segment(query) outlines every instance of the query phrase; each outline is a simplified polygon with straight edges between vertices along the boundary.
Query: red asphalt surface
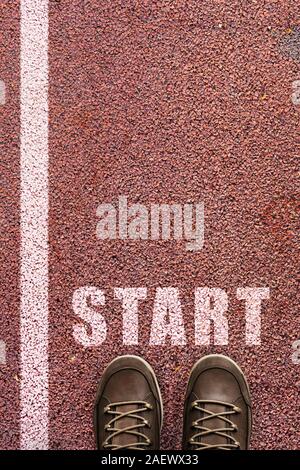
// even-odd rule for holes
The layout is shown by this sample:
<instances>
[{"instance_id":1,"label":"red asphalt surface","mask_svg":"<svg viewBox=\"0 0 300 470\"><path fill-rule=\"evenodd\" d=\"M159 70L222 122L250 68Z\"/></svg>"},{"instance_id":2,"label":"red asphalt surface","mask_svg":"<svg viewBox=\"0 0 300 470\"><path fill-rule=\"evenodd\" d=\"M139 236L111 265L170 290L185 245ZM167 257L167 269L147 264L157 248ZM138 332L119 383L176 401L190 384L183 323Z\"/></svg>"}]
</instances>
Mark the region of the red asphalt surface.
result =
<instances>
[{"instance_id":1,"label":"red asphalt surface","mask_svg":"<svg viewBox=\"0 0 300 470\"><path fill-rule=\"evenodd\" d=\"M254 419L251 449L295 449L300 447L300 366L291 362L292 342L300 338L297 290L296 212L297 203L300 108L291 103L292 82L300 78L299 63L280 48L281 43L300 23L299 0L258 2L232 1L57 1L49 1L49 168L50 190L49 243L50 292L49 345L50 449L94 449L92 412L97 383L104 368L115 356L126 353L142 355L155 368L162 391L165 411L162 449L180 448L183 401L189 371L195 361L205 354L218 352L228 355L237 361L247 376L252 395ZM19 448L19 175L19 56L20 22L18 2L3 1L0 7L0 78L8 84L7 104L0 107L1 137L0 141L1 163L0 337L7 345L7 365L0 365L0 449ZM186 252L184 241L100 241L96 239L96 209L99 203L116 203L120 195L127 195L129 203L180 203L205 201L205 244L201 252ZM225 347L194 346L194 289L199 286L220 287L229 294L229 344ZM180 288L188 347L148 346L155 288L171 286ZM108 328L107 340L100 348L84 348L75 342L72 331L78 321L72 309L72 294L78 287L89 285L104 289L106 296L105 316ZM148 298L139 305L140 344L134 347L122 346L121 303L113 298L114 287L148 287ZM270 299L263 302L261 346L245 346L245 304L236 299L236 288L245 286L270 287Z\"/></svg>"},{"instance_id":2,"label":"red asphalt surface","mask_svg":"<svg viewBox=\"0 0 300 470\"><path fill-rule=\"evenodd\" d=\"M18 422L19 412L19 347L20 343L19 326L19 310L20 306L19 285L19 255L20 233L19 227L20 207L19 201L20 181L20 150L19 146L20 128L20 43L20 19L18 2L0 1L0 78L6 85L6 105L0 105L0 217L1 224L0 239L0 277L1 281L0 294L0 339L6 342L6 365L0 364L0 449L13 449L19 447L19 426Z\"/></svg>"}]
</instances>

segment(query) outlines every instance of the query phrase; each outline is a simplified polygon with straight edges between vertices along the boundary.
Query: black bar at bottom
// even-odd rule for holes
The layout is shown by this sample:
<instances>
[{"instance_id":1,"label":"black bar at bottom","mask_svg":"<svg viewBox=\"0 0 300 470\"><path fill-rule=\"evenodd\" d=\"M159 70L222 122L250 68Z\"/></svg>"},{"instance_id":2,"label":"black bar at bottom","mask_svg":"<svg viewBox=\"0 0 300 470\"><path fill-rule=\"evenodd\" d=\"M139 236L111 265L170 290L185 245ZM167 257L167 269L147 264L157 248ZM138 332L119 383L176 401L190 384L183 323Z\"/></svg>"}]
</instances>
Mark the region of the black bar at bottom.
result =
<instances>
[{"instance_id":1,"label":"black bar at bottom","mask_svg":"<svg viewBox=\"0 0 300 470\"><path fill-rule=\"evenodd\" d=\"M113 468L119 466L123 468L132 469L145 468L155 465L162 467L171 466L179 467L186 466L206 466L217 464L225 465L226 469L228 464L238 466L242 470L242 466L257 463L283 465L288 468L300 467L300 455L299 451L207 451L197 452L171 451L155 451L135 452L131 451L117 452L95 451L52 451L0 451L0 468L3 463L7 463L23 465L48 464L52 465L65 464L83 468L99 468L99 464L103 468Z\"/></svg>"}]
</instances>

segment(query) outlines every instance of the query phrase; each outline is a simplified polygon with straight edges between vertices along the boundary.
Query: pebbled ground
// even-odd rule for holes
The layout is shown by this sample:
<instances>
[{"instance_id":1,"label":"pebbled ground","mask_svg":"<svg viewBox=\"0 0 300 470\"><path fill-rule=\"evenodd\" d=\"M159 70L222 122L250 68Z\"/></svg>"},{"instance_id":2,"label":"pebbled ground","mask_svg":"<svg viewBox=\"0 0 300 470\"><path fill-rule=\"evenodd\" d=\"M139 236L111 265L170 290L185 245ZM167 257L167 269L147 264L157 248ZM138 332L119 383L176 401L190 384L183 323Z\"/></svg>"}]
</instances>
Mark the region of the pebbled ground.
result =
<instances>
[{"instance_id":1,"label":"pebbled ground","mask_svg":"<svg viewBox=\"0 0 300 470\"><path fill-rule=\"evenodd\" d=\"M252 449L298 449L300 444L299 366L291 361L293 341L300 339L297 291L297 239L299 128L300 107L292 103L292 82L300 80L299 59L299 6L297 0L260 2L230 1L78 1L49 1L49 86L50 214L49 225L50 311L49 324L50 410L49 419L51 449L92 449L94 445L91 416L97 383L105 366L117 355L125 353L142 355L156 369L166 408L161 448L180 448L183 399L189 371L195 361L204 354L218 352L229 355L242 367L250 385L254 410ZM1 9L0 78L9 84L8 103L0 107L1 137L1 245L0 256L1 288L0 339L7 342L7 365L0 365L0 448L18 448L18 305L18 229L19 41L18 8L7 3ZM127 195L130 203L179 203L205 201L205 246L199 253L188 253L181 242L100 241L96 239L96 207L101 202L115 202L120 195ZM198 286L221 287L229 294L230 338L227 347L198 347L193 342L193 291ZM72 309L72 296L75 288L92 284L104 289L107 297L105 309L108 328L107 340L100 348L84 348L75 342L72 332L77 320ZM149 347L149 333L155 289L159 286L180 288L188 345L184 347ZM113 299L113 287L148 287L148 298L140 306L140 346L124 347L122 342L120 302ZM245 346L243 304L235 298L236 288L245 286L269 286L272 294L262 310L261 346Z\"/></svg>"}]
</instances>

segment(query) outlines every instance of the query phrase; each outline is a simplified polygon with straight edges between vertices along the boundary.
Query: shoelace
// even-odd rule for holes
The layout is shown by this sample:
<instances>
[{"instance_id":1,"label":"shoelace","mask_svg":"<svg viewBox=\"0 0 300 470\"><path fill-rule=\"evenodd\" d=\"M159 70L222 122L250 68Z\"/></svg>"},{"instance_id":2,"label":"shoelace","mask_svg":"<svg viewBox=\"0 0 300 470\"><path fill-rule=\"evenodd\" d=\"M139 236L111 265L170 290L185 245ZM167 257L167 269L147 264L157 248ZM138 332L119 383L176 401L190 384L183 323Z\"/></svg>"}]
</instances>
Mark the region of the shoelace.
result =
<instances>
[{"instance_id":1,"label":"shoelace","mask_svg":"<svg viewBox=\"0 0 300 470\"><path fill-rule=\"evenodd\" d=\"M215 400L197 400L192 403L192 409L196 409L203 413L203 417L200 418L193 422L192 427L196 431L188 442L193 446L195 446L195 450L212 450L210 449L224 450L239 449L240 445L230 433L238 430L237 426L227 417L242 412L239 408L232 404ZM212 434L223 437L229 440L230 442L222 444L209 444L204 442L200 442L201 438ZM213 429L206 427L204 423L208 420L218 418L224 421L225 425L224 427ZM217 413L210 411L202 406L206 404L221 405L229 409L228 411L224 411Z\"/></svg>"},{"instance_id":2,"label":"shoelace","mask_svg":"<svg viewBox=\"0 0 300 470\"><path fill-rule=\"evenodd\" d=\"M104 413L106 413L114 416L108 423L105 428L110 434L103 443L103 448L106 449L117 450L124 449L141 450L151 445L150 439L140 431L140 428L150 427L148 421L138 414L143 413L141 412L152 410L153 408L149 403L142 401L123 401L125 402L112 403L104 408ZM129 443L125 445L112 444L113 439L119 435L124 433L136 436L137 438L137 442ZM128 417L138 421L136 424L119 429L115 425L118 421ZM137 408L126 412L116 411L117 407L127 406L128 405L132 405L137 406Z\"/></svg>"}]
</instances>

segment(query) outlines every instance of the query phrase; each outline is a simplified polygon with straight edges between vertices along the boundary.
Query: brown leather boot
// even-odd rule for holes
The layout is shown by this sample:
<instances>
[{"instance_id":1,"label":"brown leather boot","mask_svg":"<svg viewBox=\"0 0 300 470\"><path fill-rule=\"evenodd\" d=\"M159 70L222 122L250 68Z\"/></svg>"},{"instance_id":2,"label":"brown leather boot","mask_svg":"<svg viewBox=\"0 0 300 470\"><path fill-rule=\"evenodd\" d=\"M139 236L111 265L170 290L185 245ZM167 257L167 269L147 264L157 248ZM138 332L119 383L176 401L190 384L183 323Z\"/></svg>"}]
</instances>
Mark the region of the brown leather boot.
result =
<instances>
[{"instance_id":1,"label":"brown leather boot","mask_svg":"<svg viewBox=\"0 0 300 470\"><path fill-rule=\"evenodd\" d=\"M112 450L128 449L137 450L159 450L160 434L163 416L163 408L161 395L155 374L150 365L142 359L136 356L125 355L117 358L110 363L104 372L98 388L94 412L94 426L97 448Z\"/></svg>"},{"instance_id":2,"label":"brown leather boot","mask_svg":"<svg viewBox=\"0 0 300 470\"><path fill-rule=\"evenodd\" d=\"M251 404L249 388L242 371L234 361L225 356L219 355L209 355L199 360L194 366L191 372L188 384L185 403L183 435L183 450L206 450L216 449L220 450L243 449L248 449L251 431Z\"/></svg>"}]
</instances>

